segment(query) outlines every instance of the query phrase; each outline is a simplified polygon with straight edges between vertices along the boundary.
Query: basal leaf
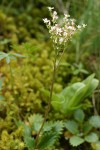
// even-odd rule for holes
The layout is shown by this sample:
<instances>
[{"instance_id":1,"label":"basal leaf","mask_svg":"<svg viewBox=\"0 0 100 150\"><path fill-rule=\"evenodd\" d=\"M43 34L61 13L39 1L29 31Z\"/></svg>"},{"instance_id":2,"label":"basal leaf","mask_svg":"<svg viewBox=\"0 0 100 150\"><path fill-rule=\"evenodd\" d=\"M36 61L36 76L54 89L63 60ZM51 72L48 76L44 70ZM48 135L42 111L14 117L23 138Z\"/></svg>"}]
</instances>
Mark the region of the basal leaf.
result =
<instances>
[{"instance_id":1,"label":"basal leaf","mask_svg":"<svg viewBox=\"0 0 100 150\"><path fill-rule=\"evenodd\" d=\"M79 132L78 129L78 124L73 120L69 120L71 121L67 121L65 124L65 126L68 130L69 131L73 134L77 134Z\"/></svg>"},{"instance_id":2,"label":"basal leaf","mask_svg":"<svg viewBox=\"0 0 100 150\"><path fill-rule=\"evenodd\" d=\"M94 74L91 75L82 82L75 83L69 86L62 90L62 92L58 94L53 93L52 98L52 105L55 110L67 115L71 113L76 109L80 108L80 104L81 105L83 100L93 92L96 87L97 87L99 82L98 81L97 79L94 79ZM42 90L43 94L49 98L50 94L51 93L47 90Z\"/></svg>"},{"instance_id":3,"label":"basal leaf","mask_svg":"<svg viewBox=\"0 0 100 150\"><path fill-rule=\"evenodd\" d=\"M87 89L86 87L84 98L92 94L93 91L95 90L99 83L99 80L98 80L94 78L94 74L91 75L82 82L86 85Z\"/></svg>"},{"instance_id":4,"label":"basal leaf","mask_svg":"<svg viewBox=\"0 0 100 150\"><path fill-rule=\"evenodd\" d=\"M93 92L98 85L99 81L96 79L94 79L94 74L91 75L82 82L75 83L71 85L63 90L62 91L60 94L54 94L52 100L52 105L54 109L58 111L67 115L72 112L74 111L72 110L78 109L83 100Z\"/></svg>"},{"instance_id":5,"label":"basal leaf","mask_svg":"<svg viewBox=\"0 0 100 150\"><path fill-rule=\"evenodd\" d=\"M100 116L92 116L89 120L89 122L92 126L96 128L100 128Z\"/></svg>"},{"instance_id":6,"label":"basal leaf","mask_svg":"<svg viewBox=\"0 0 100 150\"><path fill-rule=\"evenodd\" d=\"M83 125L83 130L84 134L85 134L89 133L92 129L93 128L91 124L87 121L87 123L86 121Z\"/></svg>"},{"instance_id":7,"label":"basal leaf","mask_svg":"<svg viewBox=\"0 0 100 150\"><path fill-rule=\"evenodd\" d=\"M60 94L57 94L53 93L52 96L52 106L53 106L55 110L60 111L62 107L62 103L66 102L65 101L64 97L59 95ZM41 90L44 95L48 98L50 97L50 91L46 90L47 89L43 89Z\"/></svg>"},{"instance_id":8,"label":"basal leaf","mask_svg":"<svg viewBox=\"0 0 100 150\"><path fill-rule=\"evenodd\" d=\"M98 141L99 139L97 134L92 132L93 133L88 134L90 135L85 136L85 141L90 142L88 143L93 143Z\"/></svg>"},{"instance_id":9,"label":"basal leaf","mask_svg":"<svg viewBox=\"0 0 100 150\"><path fill-rule=\"evenodd\" d=\"M65 114L66 114L70 111L70 107L71 109L73 105L71 104L74 104L75 102L76 104L77 99L74 100L74 102L74 103L73 102L73 100L72 100L74 95L75 95L77 91L81 91L79 90L85 86L83 83L75 83L70 86L64 89L58 96L58 98L60 98L59 102L57 99L56 101L52 100L52 104L54 108L57 107L60 108L57 110ZM80 98L79 96L78 99ZM58 106L59 104L59 107Z\"/></svg>"},{"instance_id":10,"label":"basal leaf","mask_svg":"<svg viewBox=\"0 0 100 150\"><path fill-rule=\"evenodd\" d=\"M74 117L76 121L77 119L77 121L82 123L84 121L85 115L83 111L84 110L79 109L74 112Z\"/></svg>"},{"instance_id":11,"label":"basal leaf","mask_svg":"<svg viewBox=\"0 0 100 150\"><path fill-rule=\"evenodd\" d=\"M84 139L78 136L72 136L69 141L72 146L77 146L83 143L84 141Z\"/></svg>"}]
</instances>

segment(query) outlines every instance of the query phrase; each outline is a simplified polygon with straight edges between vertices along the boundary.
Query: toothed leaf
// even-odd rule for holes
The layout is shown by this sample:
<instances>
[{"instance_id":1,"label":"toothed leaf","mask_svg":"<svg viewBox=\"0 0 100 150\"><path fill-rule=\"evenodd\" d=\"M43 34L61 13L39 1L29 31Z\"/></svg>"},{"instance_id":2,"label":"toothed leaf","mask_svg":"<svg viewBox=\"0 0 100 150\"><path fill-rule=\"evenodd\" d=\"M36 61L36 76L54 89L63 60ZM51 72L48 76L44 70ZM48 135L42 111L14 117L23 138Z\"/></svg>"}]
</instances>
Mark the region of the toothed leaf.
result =
<instances>
[{"instance_id":1,"label":"toothed leaf","mask_svg":"<svg viewBox=\"0 0 100 150\"><path fill-rule=\"evenodd\" d=\"M92 126L96 128L100 128L100 116L92 116L89 121L89 122Z\"/></svg>"},{"instance_id":2,"label":"toothed leaf","mask_svg":"<svg viewBox=\"0 0 100 150\"><path fill-rule=\"evenodd\" d=\"M27 150L33 150L35 143L35 142L34 138L30 137L25 137L24 140L25 143L27 148L29 149Z\"/></svg>"},{"instance_id":3,"label":"toothed leaf","mask_svg":"<svg viewBox=\"0 0 100 150\"><path fill-rule=\"evenodd\" d=\"M89 142L90 143L97 142L98 140L99 139L97 134L95 133L90 133L89 135L85 136L85 141Z\"/></svg>"},{"instance_id":4,"label":"toothed leaf","mask_svg":"<svg viewBox=\"0 0 100 150\"><path fill-rule=\"evenodd\" d=\"M42 115L38 114L34 115L33 115L29 117L29 121L33 130L36 130L34 131L38 132L42 124L43 120L43 119Z\"/></svg>"},{"instance_id":5,"label":"toothed leaf","mask_svg":"<svg viewBox=\"0 0 100 150\"><path fill-rule=\"evenodd\" d=\"M71 137L69 141L72 146L77 146L83 143L84 142L84 138L83 140L82 138L77 136L72 136L74 137Z\"/></svg>"},{"instance_id":6,"label":"toothed leaf","mask_svg":"<svg viewBox=\"0 0 100 150\"><path fill-rule=\"evenodd\" d=\"M38 146L39 150L44 150L44 149L52 146L58 138L59 137L55 134L57 133L48 132L50 133L45 133L42 137Z\"/></svg>"}]
</instances>

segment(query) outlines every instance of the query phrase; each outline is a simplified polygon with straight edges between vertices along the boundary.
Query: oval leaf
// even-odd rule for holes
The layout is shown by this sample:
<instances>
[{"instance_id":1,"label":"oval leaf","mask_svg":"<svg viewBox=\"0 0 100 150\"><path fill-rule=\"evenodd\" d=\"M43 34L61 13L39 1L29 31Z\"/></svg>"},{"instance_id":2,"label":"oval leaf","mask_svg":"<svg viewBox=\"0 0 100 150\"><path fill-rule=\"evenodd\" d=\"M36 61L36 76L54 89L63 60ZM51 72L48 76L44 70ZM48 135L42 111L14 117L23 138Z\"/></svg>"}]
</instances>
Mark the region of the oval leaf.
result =
<instances>
[{"instance_id":1,"label":"oval leaf","mask_svg":"<svg viewBox=\"0 0 100 150\"><path fill-rule=\"evenodd\" d=\"M85 136L85 141L89 142L90 143L97 142L98 140L99 139L97 134L95 133L90 133L89 135Z\"/></svg>"},{"instance_id":2,"label":"oval leaf","mask_svg":"<svg viewBox=\"0 0 100 150\"><path fill-rule=\"evenodd\" d=\"M89 122L92 126L96 128L100 128L100 116L92 116L89 121Z\"/></svg>"},{"instance_id":3,"label":"oval leaf","mask_svg":"<svg viewBox=\"0 0 100 150\"><path fill-rule=\"evenodd\" d=\"M75 120L77 120L77 121L82 123L84 121L85 115L83 111L84 110L79 109L75 111L74 116Z\"/></svg>"},{"instance_id":4,"label":"oval leaf","mask_svg":"<svg viewBox=\"0 0 100 150\"><path fill-rule=\"evenodd\" d=\"M72 146L77 146L83 143L84 142L84 138L83 140L82 138L77 136L74 136L70 138L70 141L69 141Z\"/></svg>"}]
</instances>

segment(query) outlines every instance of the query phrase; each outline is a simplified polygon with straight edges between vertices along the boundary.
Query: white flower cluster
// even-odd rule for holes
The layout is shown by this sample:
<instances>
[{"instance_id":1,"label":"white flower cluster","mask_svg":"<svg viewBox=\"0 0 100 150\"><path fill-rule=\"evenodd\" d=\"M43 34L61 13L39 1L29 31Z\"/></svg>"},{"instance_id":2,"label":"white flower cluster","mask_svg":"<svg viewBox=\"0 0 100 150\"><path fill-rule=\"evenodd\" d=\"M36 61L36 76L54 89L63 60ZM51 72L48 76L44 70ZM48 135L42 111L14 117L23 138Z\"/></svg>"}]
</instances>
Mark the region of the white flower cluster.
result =
<instances>
[{"instance_id":1,"label":"white flower cluster","mask_svg":"<svg viewBox=\"0 0 100 150\"><path fill-rule=\"evenodd\" d=\"M77 26L75 23L75 19L71 19L70 16L71 15L64 14L64 16L62 20L61 19L61 23L58 23L58 16L56 10L55 12L53 7L48 7L49 11L50 11L51 17L52 18L51 21L48 19L47 18L43 19L44 23L46 24L48 29L49 29L50 36L53 41L54 44L59 45L65 45L66 42L67 44L67 42L76 32L82 28L85 28L86 26L85 24L79 25Z\"/></svg>"}]
</instances>

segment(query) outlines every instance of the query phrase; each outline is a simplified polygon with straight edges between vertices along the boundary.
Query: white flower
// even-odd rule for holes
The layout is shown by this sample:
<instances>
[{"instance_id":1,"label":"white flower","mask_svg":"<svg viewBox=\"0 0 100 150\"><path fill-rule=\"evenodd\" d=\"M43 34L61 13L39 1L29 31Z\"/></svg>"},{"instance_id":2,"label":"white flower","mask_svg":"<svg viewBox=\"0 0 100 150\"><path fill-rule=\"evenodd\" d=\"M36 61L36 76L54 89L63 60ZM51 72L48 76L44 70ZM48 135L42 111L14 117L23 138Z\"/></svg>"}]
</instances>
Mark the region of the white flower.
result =
<instances>
[{"instance_id":1,"label":"white flower","mask_svg":"<svg viewBox=\"0 0 100 150\"><path fill-rule=\"evenodd\" d=\"M73 26L68 26L67 29L73 30Z\"/></svg>"},{"instance_id":2,"label":"white flower","mask_svg":"<svg viewBox=\"0 0 100 150\"><path fill-rule=\"evenodd\" d=\"M51 21L46 18L43 19L44 23L49 23L47 22Z\"/></svg>"},{"instance_id":3,"label":"white flower","mask_svg":"<svg viewBox=\"0 0 100 150\"><path fill-rule=\"evenodd\" d=\"M55 11L54 10L53 15L57 15L57 12Z\"/></svg>"},{"instance_id":4,"label":"white flower","mask_svg":"<svg viewBox=\"0 0 100 150\"><path fill-rule=\"evenodd\" d=\"M75 24L75 19L70 19L72 26L76 25Z\"/></svg>"},{"instance_id":5,"label":"white flower","mask_svg":"<svg viewBox=\"0 0 100 150\"><path fill-rule=\"evenodd\" d=\"M62 29L58 27L57 29L56 27L56 30L57 34L61 35Z\"/></svg>"},{"instance_id":6,"label":"white flower","mask_svg":"<svg viewBox=\"0 0 100 150\"><path fill-rule=\"evenodd\" d=\"M45 23L50 26L51 24L50 20L49 20L46 18L43 19L44 23Z\"/></svg>"},{"instance_id":7,"label":"white flower","mask_svg":"<svg viewBox=\"0 0 100 150\"><path fill-rule=\"evenodd\" d=\"M56 30L56 27L54 26L52 26L50 32L54 32L52 31Z\"/></svg>"},{"instance_id":8,"label":"white flower","mask_svg":"<svg viewBox=\"0 0 100 150\"><path fill-rule=\"evenodd\" d=\"M65 33L64 31L63 36L67 36L68 35L66 31Z\"/></svg>"},{"instance_id":9,"label":"white flower","mask_svg":"<svg viewBox=\"0 0 100 150\"><path fill-rule=\"evenodd\" d=\"M58 18L58 16L53 16L53 21L56 21Z\"/></svg>"},{"instance_id":10,"label":"white flower","mask_svg":"<svg viewBox=\"0 0 100 150\"><path fill-rule=\"evenodd\" d=\"M61 44L64 40L65 39L61 37L59 40L59 41Z\"/></svg>"},{"instance_id":11,"label":"white flower","mask_svg":"<svg viewBox=\"0 0 100 150\"><path fill-rule=\"evenodd\" d=\"M55 10L52 15L53 20L55 23L58 18L57 13Z\"/></svg>"},{"instance_id":12,"label":"white flower","mask_svg":"<svg viewBox=\"0 0 100 150\"><path fill-rule=\"evenodd\" d=\"M79 29L81 29L81 26L79 25L76 27Z\"/></svg>"},{"instance_id":13,"label":"white flower","mask_svg":"<svg viewBox=\"0 0 100 150\"><path fill-rule=\"evenodd\" d=\"M49 30L50 35L50 39L51 38L53 42L57 47L58 48L63 45L63 47L66 42L67 44L67 41L71 39L74 34L79 30L81 30L81 28L85 28L87 26L84 24L80 25L76 25L75 20L76 19L72 19L71 20L70 15L66 14L64 14L64 16L60 22L59 24L57 12L55 11L51 11L55 8L51 7L48 7L49 10L51 15L51 21L46 18L44 19L43 20Z\"/></svg>"},{"instance_id":14,"label":"white flower","mask_svg":"<svg viewBox=\"0 0 100 150\"><path fill-rule=\"evenodd\" d=\"M64 14L65 18L67 18L71 16L67 14Z\"/></svg>"},{"instance_id":15,"label":"white flower","mask_svg":"<svg viewBox=\"0 0 100 150\"><path fill-rule=\"evenodd\" d=\"M77 20L73 19L70 19L71 22L75 22Z\"/></svg>"},{"instance_id":16,"label":"white flower","mask_svg":"<svg viewBox=\"0 0 100 150\"><path fill-rule=\"evenodd\" d=\"M53 7L47 7L49 11L53 10L55 8Z\"/></svg>"},{"instance_id":17,"label":"white flower","mask_svg":"<svg viewBox=\"0 0 100 150\"><path fill-rule=\"evenodd\" d=\"M82 25L84 29L87 25L86 24L82 24Z\"/></svg>"}]
</instances>

